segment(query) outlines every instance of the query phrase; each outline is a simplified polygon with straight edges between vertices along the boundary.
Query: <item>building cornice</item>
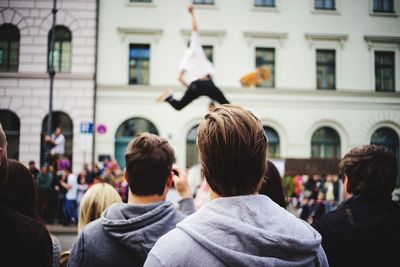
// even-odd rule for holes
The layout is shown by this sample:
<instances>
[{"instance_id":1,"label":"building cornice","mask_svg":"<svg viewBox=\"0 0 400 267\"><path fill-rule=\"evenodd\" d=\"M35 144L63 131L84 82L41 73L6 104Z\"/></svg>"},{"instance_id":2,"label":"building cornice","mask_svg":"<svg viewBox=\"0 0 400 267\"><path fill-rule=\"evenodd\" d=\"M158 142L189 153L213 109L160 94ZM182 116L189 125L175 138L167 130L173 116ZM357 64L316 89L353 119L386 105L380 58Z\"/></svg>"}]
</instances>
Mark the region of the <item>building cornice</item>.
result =
<instances>
[{"instance_id":1,"label":"building cornice","mask_svg":"<svg viewBox=\"0 0 400 267\"><path fill-rule=\"evenodd\" d=\"M8 78L13 79L13 78L22 79L49 79L49 75L46 73L21 72L20 72L0 72L0 79L4 78ZM56 73L55 78L56 79L77 80L94 80L94 74L86 74L64 73Z\"/></svg>"},{"instance_id":2,"label":"building cornice","mask_svg":"<svg viewBox=\"0 0 400 267\"><path fill-rule=\"evenodd\" d=\"M222 30L201 30L197 33L203 38L215 38L219 43L226 34L226 31ZM189 38L191 34L191 30L186 29L182 29L181 32L182 36L186 37L184 38Z\"/></svg>"},{"instance_id":3,"label":"building cornice","mask_svg":"<svg viewBox=\"0 0 400 267\"><path fill-rule=\"evenodd\" d=\"M371 35L364 35L364 39L367 43L368 44L368 48L371 49L375 43L381 43L396 44L400 46L400 36L389 36Z\"/></svg>"},{"instance_id":4,"label":"building cornice","mask_svg":"<svg viewBox=\"0 0 400 267\"><path fill-rule=\"evenodd\" d=\"M154 28L145 28L125 27L119 27L118 26L117 31L121 34L122 40L126 40L125 39L127 35L139 35L152 36L154 37L158 40L160 36L162 33L162 29Z\"/></svg>"},{"instance_id":5,"label":"building cornice","mask_svg":"<svg viewBox=\"0 0 400 267\"><path fill-rule=\"evenodd\" d=\"M289 33L283 32L270 32L252 31L244 31L243 34L249 43L253 42L256 39L266 39L275 40L279 42L282 47L282 45L284 40L287 38L288 34Z\"/></svg>"},{"instance_id":6,"label":"building cornice","mask_svg":"<svg viewBox=\"0 0 400 267\"><path fill-rule=\"evenodd\" d=\"M310 46L312 46L314 42L319 41L325 41L336 42L340 43L340 46L343 47L345 42L348 38L348 34L334 34L316 33L305 33L305 37L308 41Z\"/></svg>"}]
</instances>

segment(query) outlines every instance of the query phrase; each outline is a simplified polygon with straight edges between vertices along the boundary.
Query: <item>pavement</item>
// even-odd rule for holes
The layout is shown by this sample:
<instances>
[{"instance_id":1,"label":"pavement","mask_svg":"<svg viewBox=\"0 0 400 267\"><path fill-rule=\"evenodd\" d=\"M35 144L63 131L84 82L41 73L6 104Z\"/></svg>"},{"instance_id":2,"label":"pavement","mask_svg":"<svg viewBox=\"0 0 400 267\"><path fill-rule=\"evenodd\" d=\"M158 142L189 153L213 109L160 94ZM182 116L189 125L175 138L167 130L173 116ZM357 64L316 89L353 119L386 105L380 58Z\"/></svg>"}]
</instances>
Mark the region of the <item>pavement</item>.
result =
<instances>
[{"instance_id":1,"label":"pavement","mask_svg":"<svg viewBox=\"0 0 400 267\"><path fill-rule=\"evenodd\" d=\"M60 244L61 248L61 252L62 251L70 250L74 241L76 238L78 233L77 228L76 226L53 225L46 225L46 227L50 233L54 235L58 240Z\"/></svg>"}]
</instances>

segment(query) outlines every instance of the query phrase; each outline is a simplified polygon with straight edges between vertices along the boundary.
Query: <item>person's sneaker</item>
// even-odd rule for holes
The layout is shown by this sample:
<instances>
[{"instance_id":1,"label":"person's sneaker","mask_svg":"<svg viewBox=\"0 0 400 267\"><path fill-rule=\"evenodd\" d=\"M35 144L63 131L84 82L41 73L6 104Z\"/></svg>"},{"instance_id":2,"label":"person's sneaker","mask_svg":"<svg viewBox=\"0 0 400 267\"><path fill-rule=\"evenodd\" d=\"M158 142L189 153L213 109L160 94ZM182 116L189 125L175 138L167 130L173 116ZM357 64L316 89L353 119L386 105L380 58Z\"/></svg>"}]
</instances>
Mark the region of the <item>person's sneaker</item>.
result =
<instances>
[{"instance_id":1,"label":"person's sneaker","mask_svg":"<svg viewBox=\"0 0 400 267\"><path fill-rule=\"evenodd\" d=\"M164 91L161 95L156 98L156 102L159 103L165 101L168 97L172 95L172 91L169 89L168 89Z\"/></svg>"}]
</instances>

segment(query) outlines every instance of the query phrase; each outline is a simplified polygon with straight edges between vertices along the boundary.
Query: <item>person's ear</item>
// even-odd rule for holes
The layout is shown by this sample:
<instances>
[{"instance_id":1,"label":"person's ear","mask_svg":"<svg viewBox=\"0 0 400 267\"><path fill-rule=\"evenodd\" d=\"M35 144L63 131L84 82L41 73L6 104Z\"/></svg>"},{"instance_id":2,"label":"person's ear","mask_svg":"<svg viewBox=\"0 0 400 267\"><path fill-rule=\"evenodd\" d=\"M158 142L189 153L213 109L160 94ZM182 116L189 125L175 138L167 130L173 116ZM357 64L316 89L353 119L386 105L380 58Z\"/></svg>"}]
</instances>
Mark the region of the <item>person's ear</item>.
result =
<instances>
[{"instance_id":1,"label":"person's ear","mask_svg":"<svg viewBox=\"0 0 400 267\"><path fill-rule=\"evenodd\" d=\"M124 172L124 176L123 174L125 181L128 181L127 172L125 167Z\"/></svg>"},{"instance_id":2,"label":"person's ear","mask_svg":"<svg viewBox=\"0 0 400 267\"><path fill-rule=\"evenodd\" d=\"M169 176L168 176L166 185L168 188L172 187L173 180L174 174L174 173L171 169Z\"/></svg>"}]
</instances>

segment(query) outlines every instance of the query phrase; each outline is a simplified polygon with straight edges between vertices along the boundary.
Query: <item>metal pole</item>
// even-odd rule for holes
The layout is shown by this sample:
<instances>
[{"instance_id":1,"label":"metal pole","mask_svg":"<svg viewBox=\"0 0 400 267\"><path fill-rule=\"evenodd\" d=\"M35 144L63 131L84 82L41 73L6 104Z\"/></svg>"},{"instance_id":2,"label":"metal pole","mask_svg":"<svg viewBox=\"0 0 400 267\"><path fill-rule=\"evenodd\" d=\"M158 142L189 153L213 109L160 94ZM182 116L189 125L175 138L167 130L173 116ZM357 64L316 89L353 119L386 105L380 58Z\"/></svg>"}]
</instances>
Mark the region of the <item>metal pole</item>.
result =
<instances>
[{"instance_id":1,"label":"metal pole","mask_svg":"<svg viewBox=\"0 0 400 267\"><path fill-rule=\"evenodd\" d=\"M54 64L54 54L55 38L55 34L56 16L57 10L56 8L57 0L53 0L53 10L52 8L53 19L51 31L51 35L49 57L50 61L49 63L48 70L50 81L49 105L49 109L47 125L47 133L50 137L52 133L52 123L53 101L53 88L55 73L56 75ZM49 164L50 162L50 150L51 148L49 143L46 143L45 159L45 163Z\"/></svg>"}]
</instances>

